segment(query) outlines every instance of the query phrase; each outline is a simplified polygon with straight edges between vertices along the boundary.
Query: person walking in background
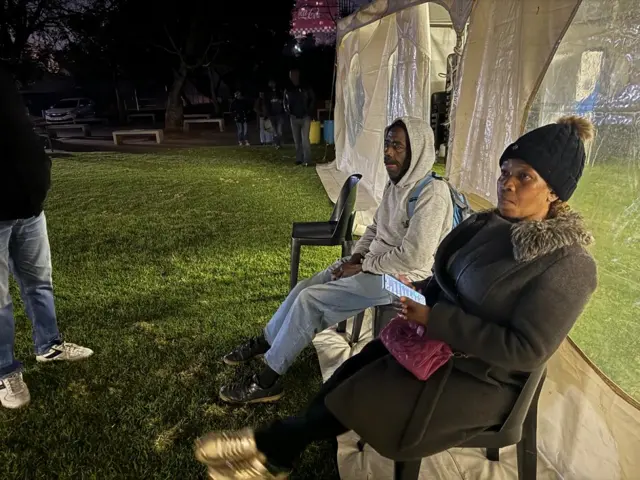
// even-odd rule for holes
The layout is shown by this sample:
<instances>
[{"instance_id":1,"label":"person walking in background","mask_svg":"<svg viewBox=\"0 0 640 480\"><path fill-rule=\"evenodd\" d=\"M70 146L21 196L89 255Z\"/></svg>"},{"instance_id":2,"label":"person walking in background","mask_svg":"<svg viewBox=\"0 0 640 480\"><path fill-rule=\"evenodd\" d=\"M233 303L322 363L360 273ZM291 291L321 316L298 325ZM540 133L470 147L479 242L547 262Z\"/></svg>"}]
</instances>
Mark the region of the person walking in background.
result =
<instances>
[{"instance_id":1,"label":"person walking in background","mask_svg":"<svg viewBox=\"0 0 640 480\"><path fill-rule=\"evenodd\" d=\"M296 149L296 164L307 166L311 161L310 131L311 121L314 115L315 103L315 96L312 89L302 85L300 73L299 69L291 69L290 74L292 88L285 91L284 98L284 103L285 111L289 114L294 141Z\"/></svg>"},{"instance_id":2,"label":"person walking in background","mask_svg":"<svg viewBox=\"0 0 640 480\"><path fill-rule=\"evenodd\" d=\"M0 174L3 184L0 190L0 402L4 407L14 409L26 405L30 400L30 394L22 374L22 365L14 358L15 321L9 287L10 271L17 280L28 317L32 321L36 358L37 362L70 361L85 359L93 354L93 350L70 343L64 342L58 329L53 296L51 257L43 206L50 184L51 163L34 131L13 81L9 75L0 70L0 149L1 153Z\"/></svg>"},{"instance_id":3,"label":"person walking in background","mask_svg":"<svg viewBox=\"0 0 640 480\"><path fill-rule=\"evenodd\" d=\"M248 118L250 111L249 104L239 90L234 95L234 99L231 104L230 109L235 119L237 130L238 144L241 146L245 145L249 147L248 134Z\"/></svg>"},{"instance_id":4,"label":"person walking in background","mask_svg":"<svg viewBox=\"0 0 640 480\"><path fill-rule=\"evenodd\" d=\"M269 119L270 119L272 127L273 142L277 150L281 147L282 141L284 117L284 110L283 97L282 93L277 90L276 82L272 80L268 82L269 90L265 98L265 101Z\"/></svg>"},{"instance_id":5,"label":"person walking in background","mask_svg":"<svg viewBox=\"0 0 640 480\"><path fill-rule=\"evenodd\" d=\"M267 124L267 120L269 119L266 101L264 92L259 92L259 96L256 100L254 104L254 111L259 122L259 126L260 138L261 145L266 145L272 143L272 136L270 132L268 132L266 128Z\"/></svg>"}]
</instances>

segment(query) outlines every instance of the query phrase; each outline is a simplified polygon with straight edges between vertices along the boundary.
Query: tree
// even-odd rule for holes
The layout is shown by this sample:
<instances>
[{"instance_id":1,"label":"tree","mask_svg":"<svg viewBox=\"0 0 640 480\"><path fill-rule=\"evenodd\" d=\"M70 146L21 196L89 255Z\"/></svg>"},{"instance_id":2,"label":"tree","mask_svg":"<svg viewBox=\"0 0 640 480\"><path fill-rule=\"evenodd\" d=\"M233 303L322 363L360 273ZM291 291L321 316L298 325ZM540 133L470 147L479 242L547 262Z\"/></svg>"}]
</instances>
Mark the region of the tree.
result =
<instances>
[{"instance_id":1,"label":"tree","mask_svg":"<svg viewBox=\"0 0 640 480\"><path fill-rule=\"evenodd\" d=\"M3 0L0 4L0 58L5 66L15 75L22 84L28 83L33 77L37 69L47 69L56 68L51 63L52 53L62 45L69 41L70 33L66 22L71 16L89 11L102 0L86 0L82 2L70 0Z\"/></svg>"},{"instance_id":2,"label":"tree","mask_svg":"<svg viewBox=\"0 0 640 480\"><path fill-rule=\"evenodd\" d=\"M280 61L282 47L289 38L292 5L294 1L263 2L249 7L243 2L217 2L197 0L184 0L165 3L160 9L156 0L122 0L110 2L104 0L100 7L74 15L68 24L73 34L73 42L69 42L59 59L76 74L106 78L127 77L135 82L152 78L164 85L169 84L166 112L166 128L171 129L182 128L183 90L187 78L195 79L197 85L208 85L214 103L220 82L229 77L256 79L256 73Z\"/></svg>"},{"instance_id":3,"label":"tree","mask_svg":"<svg viewBox=\"0 0 640 480\"><path fill-rule=\"evenodd\" d=\"M189 75L208 74L213 88L216 77L233 71L242 70L249 76L260 64L277 57L288 36L292 1L262 2L249 8L242 2L216 2L196 0L184 0L163 5L162 9L157 8L157 0L129 0L125 6L119 7L121 20L137 25L136 42L130 46L148 61L161 61L172 74L172 83L168 93L165 126L169 129L181 128L183 104L182 95L185 82ZM212 99L216 97L216 91L211 91Z\"/></svg>"}]
</instances>

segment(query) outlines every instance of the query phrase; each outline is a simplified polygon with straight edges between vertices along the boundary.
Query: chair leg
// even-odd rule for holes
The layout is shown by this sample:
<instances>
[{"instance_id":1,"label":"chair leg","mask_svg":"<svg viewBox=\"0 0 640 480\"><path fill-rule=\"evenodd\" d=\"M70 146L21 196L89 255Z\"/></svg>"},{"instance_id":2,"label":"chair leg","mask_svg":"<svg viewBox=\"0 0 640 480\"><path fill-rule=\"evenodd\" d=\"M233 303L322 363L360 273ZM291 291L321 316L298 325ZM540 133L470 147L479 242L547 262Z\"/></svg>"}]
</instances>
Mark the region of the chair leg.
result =
<instances>
[{"instance_id":1,"label":"chair leg","mask_svg":"<svg viewBox=\"0 0 640 480\"><path fill-rule=\"evenodd\" d=\"M338 324L336 329L337 333L346 333L347 325L347 320L345 320L339 323Z\"/></svg>"},{"instance_id":2,"label":"chair leg","mask_svg":"<svg viewBox=\"0 0 640 480\"><path fill-rule=\"evenodd\" d=\"M491 461L498 462L500 459L499 452L499 448L487 448L486 451L486 458Z\"/></svg>"},{"instance_id":3,"label":"chair leg","mask_svg":"<svg viewBox=\"0 0 640 480\"><path fill-rule=\"evenodd\" d=\"M381 330L381 312L380 308L376 307L375 306L372 321L372 334L374 339L378 338Z\"/></svg>"},{"instance_id":4,"label":"chair leg","mask_svg":"<svg viewBox=\"0 0 640 480\"><path fill-rule=\"evenodd\" d=\"M537 476L537 398L532 404L524 423L523 428L523 436L521 440L517 445L517 453L518 475L518 480L536 480Z\"/></svg>"},{"instance_id":5,"label":"chair leg","mask_svg":"<svg viewBox=\"0 0 640 480\"><path fill-rule=\"evenodd\" d=\"M342 243L341 250L341 257L347 257L351 256L351 253L353 249L353 242L348 240L346 240Z\"/></svg>"},{"instance_id":6,"label":"chair leg","mask_svg":"<svg viewBox=\"0 0 640 480\"><path fill-rule=\"evenodd\" d=\"M299 266L300 258L300 248L301 246L298 240L292 237L291 248L290 271L290 291L297 285L298 279Z\"/></svg>"},{"instance_id":7,"label":"chair leg","mask_svg":"<svg viewBox=\"0 0 640 480\"><path fill-rule=\"evenodd\" d=\"M352 329L351 339L350 344L356 344L359 340L360 335L363 322L366 310L354 316L354 319Z\"/></svg>"},{"instance_id":8,"label":"chair leg","mask_svg":"<svg viewBox=\"0 0 640 480\"><path fill-rule=\"evenodd\" d=\"M416 461L404 462L394 462L394 480L418 480L421 464L421 459Z\"/></svg>"}]
</instances>

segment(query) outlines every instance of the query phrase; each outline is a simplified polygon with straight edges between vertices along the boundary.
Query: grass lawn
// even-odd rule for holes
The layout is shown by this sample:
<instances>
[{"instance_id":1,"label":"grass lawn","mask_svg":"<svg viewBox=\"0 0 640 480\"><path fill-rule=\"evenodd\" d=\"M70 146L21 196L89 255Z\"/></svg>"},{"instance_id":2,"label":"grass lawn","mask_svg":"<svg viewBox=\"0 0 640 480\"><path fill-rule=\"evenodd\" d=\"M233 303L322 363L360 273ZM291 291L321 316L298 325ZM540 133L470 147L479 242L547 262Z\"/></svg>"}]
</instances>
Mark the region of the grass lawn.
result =
<instances>
[{"instance_id":1,"label":"grass lawn","mask_svg":"<svg viewBox=\"0 0 640 480\"><path fill-rule=\"evenodd\" d=\"M202 478L203 472L192 456L192 439L208 430L254 425L300 410L322 382L313 349L307 349L285 380L287 395L280 404L245 408L229 407L216 401L218 386L234 377L236 370L222 365L220 358L242 338L259 331L287 294L289 270L289 239L291 222L324 219L331 209L314 169L294 168L292 159L270 149L219 148L169 151L158 154L82 154L54 160L53 185L47 207L59 321L67 339L94 348L97 354L89 361L71 365L37 365L32 355L29 322L17 307L17 356L26 362L26 380L32 392L32 405L20 412L0 410L0 479L175 479ZM638 321L640 270L637 214L627 215L623 208L639 195L623 166L605 174L597 168L588 170L575 204L586 214L599 242L594 250L599 262L601 288L572 335L602 368L631 393L640 396L638 386L640 325ZM293 479L337 479L329 444L310 448ZM302 257L301 278L324 267L339 255L339 249L305 248Z\"/></svg>"},{"instance_id":2,"label":"grass lawn","mask_svg":"<svg viewBox=\"0 0 640 480\"><path fill-rule=\"evenodd\" d=\"M617 161L605 164L586 168L579 188L572 203L585 217L596 239L592 252L597 259L599 274L599 286L587 310L573 329L571 336L584 351L604 372L630 395L640 400L640 200L640 172L635 164Z\"/></svg>"},{"instance_id":3,"label":"grass lawn","mask_svg":"<svg viewBox=\"0 0 640 480\"><path fill-rule=\"evenodd\" d=\"M314 351L308 348L285 380L288 395L278 405L243 408L229 407L217 401L217 390L224 381L232 380L237 370L222 365L220 357L246 336L258 332L288 292L290 223L327 218L331 209L314 169L292 166L293 161L270 149L217 148L148 155L86 154L54 160L53 185L47 208L60 327L68 340L92 347L97 352L89 362L39 366L33 359L28 320L17 307L17 357L25 361L25 378L32 392L32 405L20 412L0 410L0 479L182 479L203 477L203 471L193 458L192 441L207 430L253 425L299 410L322 383ZM330 445L311 448L294 478L337 479ZM339 253L339 249L307 248L302 251L301 278L328 265Z\"/></svg>"}]
</instances>

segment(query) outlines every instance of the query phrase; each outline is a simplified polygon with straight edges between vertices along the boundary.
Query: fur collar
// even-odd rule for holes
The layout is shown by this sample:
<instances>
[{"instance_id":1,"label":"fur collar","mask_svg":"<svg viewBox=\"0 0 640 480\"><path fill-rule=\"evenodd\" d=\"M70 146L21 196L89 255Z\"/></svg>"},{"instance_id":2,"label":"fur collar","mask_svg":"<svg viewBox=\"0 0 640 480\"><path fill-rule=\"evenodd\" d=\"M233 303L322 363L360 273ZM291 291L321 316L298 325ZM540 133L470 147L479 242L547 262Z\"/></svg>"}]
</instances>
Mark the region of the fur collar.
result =
<instances>
[{"instance_id":1,"label":"fur collar","mask_svg":"<svg viewBox=\"0 0 640 480\"><path fill-rule=\"evenodd\" d=\"M524 263L566 247L577 245L584 247L591 245L594 241L593 237L586 227L581 215L564 205L554 216L542 221L524 221L516 223L511 227L511 239L515 260L520 263Z\"/></svg>"}]
</instances>

